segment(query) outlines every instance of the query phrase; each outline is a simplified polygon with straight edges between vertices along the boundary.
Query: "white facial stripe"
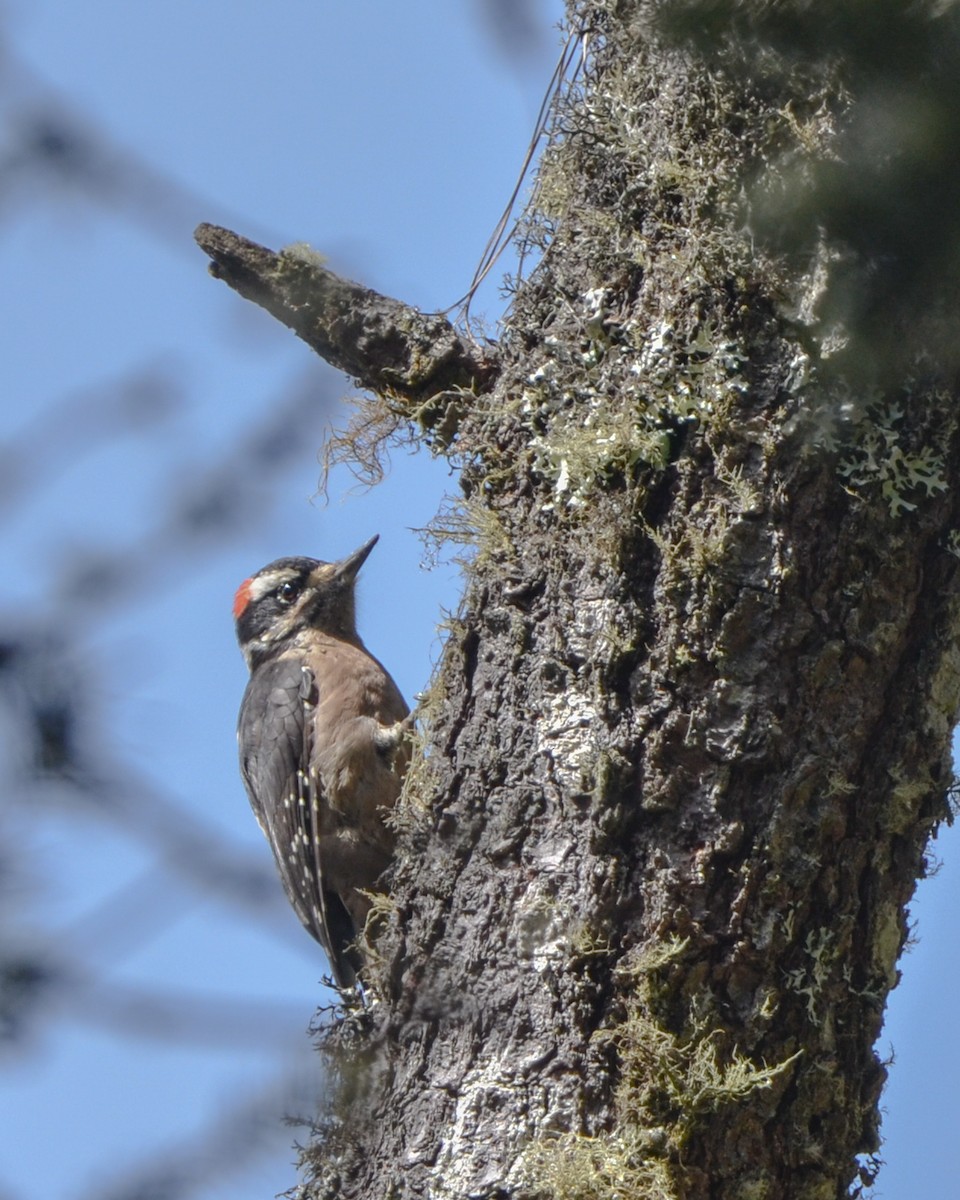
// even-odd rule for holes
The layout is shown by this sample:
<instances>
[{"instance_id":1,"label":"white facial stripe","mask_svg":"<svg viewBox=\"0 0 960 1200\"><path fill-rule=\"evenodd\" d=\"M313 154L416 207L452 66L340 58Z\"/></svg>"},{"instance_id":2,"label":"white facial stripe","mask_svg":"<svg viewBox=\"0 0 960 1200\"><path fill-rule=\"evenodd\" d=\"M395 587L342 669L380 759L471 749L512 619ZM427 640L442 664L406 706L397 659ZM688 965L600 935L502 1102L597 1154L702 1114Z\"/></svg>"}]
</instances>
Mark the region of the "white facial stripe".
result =
<instances>
[{"instance_id":1,"label":"white facial stripe","mask_svg":"<svg viewBox=\"0 0 960 1200\"><path fill-rule=\"evenodd\" d=\"M260 574L252 579L250 585L250 602L256 602L285 582L299 579L299 572L291 569L280 569Z\"/></svg>"}]
</instances>

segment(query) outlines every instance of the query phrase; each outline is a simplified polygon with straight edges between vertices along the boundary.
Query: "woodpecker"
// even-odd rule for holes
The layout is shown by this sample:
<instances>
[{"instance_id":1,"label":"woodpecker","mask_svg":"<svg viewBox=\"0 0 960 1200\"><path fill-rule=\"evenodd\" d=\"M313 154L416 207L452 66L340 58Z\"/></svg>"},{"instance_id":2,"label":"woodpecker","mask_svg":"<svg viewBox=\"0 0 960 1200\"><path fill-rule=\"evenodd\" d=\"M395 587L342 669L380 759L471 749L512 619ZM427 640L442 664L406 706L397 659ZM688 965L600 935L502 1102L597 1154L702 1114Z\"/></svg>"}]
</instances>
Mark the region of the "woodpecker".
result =
<instances>
[{"instance_id":1,"label":"woodpecker","mask_svg":"<svg viewBox=\"0 0 960 1200\"><path fill-rule=\"evenodd\" d=\"M326 951L336 985L343 991L355 986L362 964L355 944L372 904L367 895L391 861L395 839L385 819L398 797L408 757L406 738L409 710L390 674L366 649L356 630L355 585L357 574L378 540L378 534L348 557L332 563L303 556L276 559L240 585L233 600L237 637L251 674L241 704L238 723L239 765L253 811L273 850L286 895L303 924Z\"/></svg>"}]
</instances>

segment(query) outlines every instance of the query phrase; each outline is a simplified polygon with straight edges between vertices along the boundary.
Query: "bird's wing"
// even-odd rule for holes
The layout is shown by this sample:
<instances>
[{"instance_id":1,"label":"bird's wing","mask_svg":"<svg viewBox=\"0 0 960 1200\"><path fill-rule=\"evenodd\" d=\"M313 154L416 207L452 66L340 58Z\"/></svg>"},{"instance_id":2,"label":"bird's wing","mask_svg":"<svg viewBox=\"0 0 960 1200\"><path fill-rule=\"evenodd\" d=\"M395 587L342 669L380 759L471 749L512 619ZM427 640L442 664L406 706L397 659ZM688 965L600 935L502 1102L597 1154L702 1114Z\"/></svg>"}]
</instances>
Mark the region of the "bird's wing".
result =
<instances>
[{"instance_id":1,"label":"bird's wing","mask_svg":"<svg viewBox=\"0 0 960 1200\"><path fill-rule=\"evenodd\" d=\"M357 974L349 947L355 935L352 922L339 897L325 888L321 858L322 795L310 765L313 755L311 713L317 702L317 688L313 674L296 659L281 657L257 668L256 706L250 702L252 688L248 685L240 711L238 730L239 746L249 748L241 756L241 772L255 816L272 848L286 895L306 929L319 941L327 953L333 974L339 988L351 987Z\"/></svg>"}]
</instances>

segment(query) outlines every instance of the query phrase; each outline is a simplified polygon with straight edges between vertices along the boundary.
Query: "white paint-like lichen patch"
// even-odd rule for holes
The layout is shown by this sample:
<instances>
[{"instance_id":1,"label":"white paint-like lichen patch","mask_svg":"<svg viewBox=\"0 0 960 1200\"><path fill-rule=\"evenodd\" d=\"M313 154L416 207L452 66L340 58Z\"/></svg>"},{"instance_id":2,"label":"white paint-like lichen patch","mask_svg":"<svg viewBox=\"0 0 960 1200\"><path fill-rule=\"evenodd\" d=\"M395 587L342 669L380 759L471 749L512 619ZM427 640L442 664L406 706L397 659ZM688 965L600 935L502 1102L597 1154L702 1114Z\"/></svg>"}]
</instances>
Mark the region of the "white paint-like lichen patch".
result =
<instances>
[{"instance_id":1,"label":"white paint-like lichen patch","mask_svg":"<svg viewBox=\"0 0 960 1200\"><path fill-rule=\"evenodd\" d=\"M582 791L584 779L596 758L600 732L600 717L592 681L571 676L563 689L544 697L545 707L534 728L537 752L549 758L551 778L564 791L571 794ZM576 621L565 630L566 651L587 663L608 658L613 645L613 622L618 606L609 598L585 599L578 604Z\"/></svg>"}]
</instances>

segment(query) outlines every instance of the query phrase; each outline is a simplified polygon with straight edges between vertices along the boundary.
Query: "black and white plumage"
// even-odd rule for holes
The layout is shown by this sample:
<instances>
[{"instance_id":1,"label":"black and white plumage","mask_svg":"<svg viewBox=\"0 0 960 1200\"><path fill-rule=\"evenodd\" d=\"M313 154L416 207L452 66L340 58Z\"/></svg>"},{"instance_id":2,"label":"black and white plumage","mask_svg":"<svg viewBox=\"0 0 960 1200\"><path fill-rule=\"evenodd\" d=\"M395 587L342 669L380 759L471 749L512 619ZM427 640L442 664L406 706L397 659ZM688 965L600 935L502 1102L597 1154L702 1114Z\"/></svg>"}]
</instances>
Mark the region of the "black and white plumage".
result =
<instances>
[{"instance_id":1,"label":"black and white plumage","mask_svg":"<svg viewBox=\"0 0 960 1200\"><path fill-rule=\"evenodd\" d=\"M364 893L374 888L393 856L394 838L385 818L397 800L408 755L404 741L409 710L391 676L366 649L356 631L354 589L357 573L375 544L376 538L336 564L308 558L280 558L244 582L237 591L234 607L238 639L252 673L241 704L238 729L241 772L253 810L273 850L285 891L301 922L326 950L336 984L345 989L355 983L363 963L354 944L372 904Z\"/></svg>"}]
</instances>

